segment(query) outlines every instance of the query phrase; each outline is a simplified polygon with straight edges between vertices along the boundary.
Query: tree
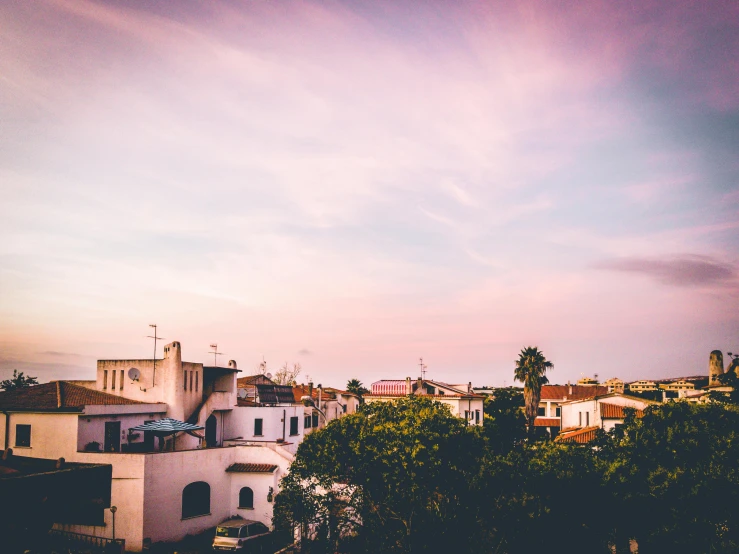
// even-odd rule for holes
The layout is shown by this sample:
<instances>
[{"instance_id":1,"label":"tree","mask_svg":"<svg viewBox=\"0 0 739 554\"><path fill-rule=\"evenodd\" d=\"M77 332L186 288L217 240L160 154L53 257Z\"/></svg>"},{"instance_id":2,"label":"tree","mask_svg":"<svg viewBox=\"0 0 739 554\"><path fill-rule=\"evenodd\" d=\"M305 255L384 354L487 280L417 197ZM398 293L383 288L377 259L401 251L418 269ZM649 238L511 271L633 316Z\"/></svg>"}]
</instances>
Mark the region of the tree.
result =
<instances>
[{"instance_id":1,"label":"tree","mask_svg":"<svg viewBox=\"0 0 739 554\"><path fill-rule=\"evenodd\" d=\"M293 363L291 368L287 361L274 375L271 379L278 385L296 385L296 380L302 369L300 363Z\"/></svg>"},{"instance_id":2,"label":"tree","mask_svg":"<svg viewBox=\"0 0 739 554\"><path fill-rule=\"evenodd\" d=\"M547 370L553 368L553 363L546 360L542 352L536 347L525 347L520 353L516 365L514 375L515 379L524 383L525 412L528 428L529 437L534 437L534 422L537 414L538 406L540 399L542 385L549 383L545 374Z\"/></svg>"},{"instance_id":3,"label":"tree","mask_svg":"<svg viewBox=\"0 0 739 554\"><path fill-rule=\"evenodd\" d=\"M298 524L308 537L323 544L328 552L346 552L350 543L359 552L401 552L472 551L464 546L466 540L474 535L474 520L470 511L476 504L470 500L472 477L478 473L484 442L477 426L467 426L464 420L452 415L449 407L428 398L414 396L390 402L378 402L364 405L360 411L332 421L323 429L306 437L299 447L290 471L280 484L285 499L276 515L275 527L285 528L285 521Z\"/></svg>"},{"instance_id":4,"label":"tree","mask_svg":"<svg viewBox=\"0 0 739 554\"><path fill-rule=\"evenodd\" d=\"M19 372L14 370L12 378L0 382L0 389L7 391L11 391L20 388L24 388L38 384L37 377L24 376L24 372Z\"/></svg>"},{"instance_id":5,"label":"tree","mask_svg":"<svg viewBox=\"0 0 739 554\"><path fill-rule=\"evenodd\" d=\"M361 382L358 379L354 378L347 382L346 390L359 396L360 402L364 401L363 400L363 395L371 392L363 386Z\"/></svg>"},{"instance_id":6,"label":"tree","mask_svg":"<svg viewBox=\"0 0 739 554\"><path fill-rule=\"evenodd\" d=\"M526 436L526 420L524 414L524 397L521 389L512 387L496 389L494 393L486 398L484 402L484 412L483 433L488 441L488 446L497 453L507 453Z\"/></svg>"}]
</instances>

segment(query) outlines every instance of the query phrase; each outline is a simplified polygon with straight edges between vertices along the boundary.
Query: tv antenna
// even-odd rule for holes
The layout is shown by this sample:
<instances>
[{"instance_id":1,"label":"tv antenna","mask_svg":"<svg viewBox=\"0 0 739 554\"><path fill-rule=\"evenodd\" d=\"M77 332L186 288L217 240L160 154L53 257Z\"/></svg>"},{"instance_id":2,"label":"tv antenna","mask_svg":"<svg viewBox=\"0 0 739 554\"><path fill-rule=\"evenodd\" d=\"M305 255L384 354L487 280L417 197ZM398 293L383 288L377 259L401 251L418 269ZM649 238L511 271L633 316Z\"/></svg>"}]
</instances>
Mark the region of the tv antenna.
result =
<instances>
[{"instance_id":1,"label":"tv antenna","mask_svg":"<svg viewBox=\"0 0 739 554\"><path fill-rule=\"evenodd\" d=\"M217 356L223 354L219 352L218 353L218 348L217 343L213 343L215 344L210 344L210 348L214 349L213 350L212 352L208 352L214 355L214 366L218 367L217 366Z\"/></svg>"},{"instance_id":2,"label":"tv antenna","mask_svg":"<svg viewBox=\"0 0 739 554\"><path fill-rule=\"evenodd\" d=\"M154 329L154 336L150 336L146 337L154 340L153 361L153 372L152 387L155 386L156 366L156 357L157 341L164 339L157 336L157 324L150 324L149 327Z\"/></svg>"},{"instance_id":3,"label":"tv antenna","mask_svg":"<svg viewBox=\"0 0 739 554\"><path fill-rule=\"evenodd\" d=\"M419 365L421 369L421 378L424 379L425 379L425 375L427 367L423 362L423 357L419 358Z\"/></svg>"}]
</instances>

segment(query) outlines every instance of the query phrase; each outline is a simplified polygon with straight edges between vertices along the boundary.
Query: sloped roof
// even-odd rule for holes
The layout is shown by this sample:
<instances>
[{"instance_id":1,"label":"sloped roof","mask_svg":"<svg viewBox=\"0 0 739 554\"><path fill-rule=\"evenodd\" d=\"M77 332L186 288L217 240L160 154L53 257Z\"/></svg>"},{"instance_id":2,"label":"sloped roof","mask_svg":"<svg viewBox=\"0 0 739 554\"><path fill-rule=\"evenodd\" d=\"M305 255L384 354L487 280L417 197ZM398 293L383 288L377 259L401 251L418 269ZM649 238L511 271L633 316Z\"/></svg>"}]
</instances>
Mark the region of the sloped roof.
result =
<instances>
[{"instance_id":1,"label":"sloped roof","mask_svg":"<svg viewBox=\"0 0 739 554\"><path fill-rule=\"evenodd\" d=\"M227 468L225 472L252 473L272 473L279 467L276 465L261 463L234 463Z\"/></svg>"},{"instance_id":2,"label":"sloped roof","mask_svg":"<svg viewBox=\"0 0 739 554\"><path fill-rule=\"evenodd\" d=\"M244 387L248 385L267 384L276 384L269 378L263 374L256 374L237 378L237 387Z\"/></svg>"},{"instance_id":3,"label":"sloped roof","mask_svg":"<svg viewBox=\"0 0 739 554\"><path fill-rule=\"evenodd\" d=\"M578 400L591 398L602 395L608 394L608 387L604 386L562 385L543 385L541 389L541 400L570 400Z\"/></svg>"},{"instance_id":4,"label":"sloped roof","mask_svg":"<svg viewBox=\"0 0 739 554\"><path fill-rule=\"evenodd\" d=\"M604 419L625 419L625 414L624 409L629 407L604 402L600 402L601 418ZM645 412L641 409L633 408L636 412L636 417L642 418Z\"/></svg>"},{"instance_id":5,"label":"sloped roof","mask_svg":"<svg viewBox=\"0 0 739 554\"><path fill-rule=\"evenodd\" d=\"M0 409L12 411L80 411L84 406L93 405L140 405L146 403L84 387L63 381L54 381L49 383L42 384L10 391L0 392Z\"/></svg>"},{"instance_id":6,"label":"sloped roof","mask_svg":"<svg viewBox=\"0 0 739 554\"><path fill-rule=\"evenodd\" d=\"M596 431L600 428L598 427L587 427L585 428L561 433L556 437L555 441L564 442L573 442L581 444L585 444L590 442L596 438Z\"/></svg>"},{"instance_id":7,"label":"sloped roof","mask_svg":"<svg viewBox=\"0 0 739 554\"><path fill-rule=\"evenodd\" d=\"M534 422L534 426L539 427L560 427L561 423L559 418L555 418L537 417Z\"/></svg>"}]
</instances>

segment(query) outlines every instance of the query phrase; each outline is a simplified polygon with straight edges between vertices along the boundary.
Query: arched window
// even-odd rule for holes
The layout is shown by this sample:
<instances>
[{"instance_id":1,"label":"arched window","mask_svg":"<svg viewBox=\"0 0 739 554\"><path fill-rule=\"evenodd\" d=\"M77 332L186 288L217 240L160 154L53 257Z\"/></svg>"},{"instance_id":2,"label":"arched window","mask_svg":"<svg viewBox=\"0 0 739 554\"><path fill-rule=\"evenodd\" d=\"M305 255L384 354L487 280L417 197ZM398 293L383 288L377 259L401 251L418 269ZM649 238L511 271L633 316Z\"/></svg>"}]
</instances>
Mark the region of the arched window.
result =
<instances>
[{"instance_id":1,"label":"arched window","mask_svg":"<svg viewBox=\"0 0 739 554\"><path fill-rule=\"evenodd\" d=\"M182 519L209 514L210 512L210 487L207 482L192 482L183 489L182 498Z\"/></svg>"},{"instance_id":2,"label":"arched window","mask_svg":"<svg viewBox=\"0 0 739 554\"><path fill-rule=\"evenodd\" d=\"M243 487L240 491L239 496L239 508L253 508L253 492L251 488L247 487Z\"/></svg>"}]
</instances>

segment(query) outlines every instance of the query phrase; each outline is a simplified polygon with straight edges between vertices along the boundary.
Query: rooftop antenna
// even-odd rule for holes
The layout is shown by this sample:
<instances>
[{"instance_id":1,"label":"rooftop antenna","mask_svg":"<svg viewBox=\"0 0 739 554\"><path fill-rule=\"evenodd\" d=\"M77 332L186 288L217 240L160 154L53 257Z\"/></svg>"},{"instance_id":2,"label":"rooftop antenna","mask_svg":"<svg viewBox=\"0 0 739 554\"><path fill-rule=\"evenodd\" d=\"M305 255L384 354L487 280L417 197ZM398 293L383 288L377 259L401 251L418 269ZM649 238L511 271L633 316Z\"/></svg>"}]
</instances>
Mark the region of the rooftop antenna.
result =
<instances>
[{"instance_id":1,"label":"rooftop antenna","mask_svg":"<svg viewBox=\"0 0 739 554\"><path fill-rule=\"evenodd\" d=\"M210 344L210 348L214 349L213 350L212 352L208 352L214 355L214 366L218 367L217 366L217 356L223 354L217 351L218 350L217 343L213 343L215 344Z\"/></svg>"},{"instance_id":2,"label":"rooftop antenna","mask_svg":"<svg viewBox=\"0 0 739 554\"><path fill-rule=\"evenodd\" d=\"M423 362L423 357L419 358L419 365L421 369L421 378L425 380L425 375L427 367Z\"/></svg>"},{"instance_id":3,"label":"rooftop antenna","mask_svg":"<svg viewBox=\"0 0 739 554\"><path fill-rule=\"evenodd\" d=\"M267 366L266 361L263 354L263 359L260 363L259 365L261 374L266 374Z\"/></svg>"},{"instance_id":4,"label":"rooftop antenna","mask_svg":"<svg viewBox=\"0 0 739 554\"><path fill-rule=\"evenodd\" d=\"M150 324L149 327L154 329L154 336L150 336L146 337L154 340L153 363L153 372L152 387L154 387L156 383L155 381L156 373L156 358L157 340L163 340L163 338L157 336L157 324Z\"/></svg>"}]
</instances>

